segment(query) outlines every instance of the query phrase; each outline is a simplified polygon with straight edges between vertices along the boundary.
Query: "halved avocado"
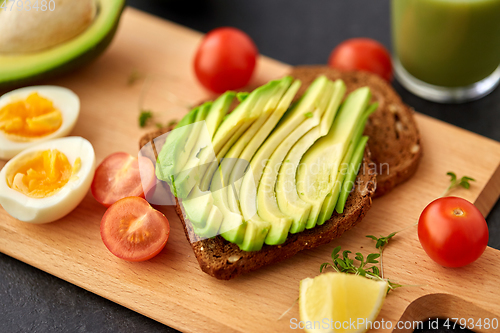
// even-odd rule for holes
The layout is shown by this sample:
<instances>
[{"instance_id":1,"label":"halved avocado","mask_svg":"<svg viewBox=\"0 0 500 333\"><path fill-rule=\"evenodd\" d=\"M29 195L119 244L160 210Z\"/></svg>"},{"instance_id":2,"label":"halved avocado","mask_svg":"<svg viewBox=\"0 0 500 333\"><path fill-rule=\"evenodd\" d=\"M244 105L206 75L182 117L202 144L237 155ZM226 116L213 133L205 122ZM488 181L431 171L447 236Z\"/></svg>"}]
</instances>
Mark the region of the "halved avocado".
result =
<instances>
[{"instance_id":1,"label":"halved avocado","mask_svg":"<svg viewBox=\"0 0 500 333\"><path fill-rule=\"evenodd\" d=\"M39 80L51 78L65 73L87 64L103 52L110 43L114 36L125 4L125 0L95 0L97 5L97 13L93 23L83 32L74 38L68 41L48 49L41 51L24 54L8 55L4 55L0 54L0 89L6 89L24 85L29 85Z\"/></svg>"}]
</instances>

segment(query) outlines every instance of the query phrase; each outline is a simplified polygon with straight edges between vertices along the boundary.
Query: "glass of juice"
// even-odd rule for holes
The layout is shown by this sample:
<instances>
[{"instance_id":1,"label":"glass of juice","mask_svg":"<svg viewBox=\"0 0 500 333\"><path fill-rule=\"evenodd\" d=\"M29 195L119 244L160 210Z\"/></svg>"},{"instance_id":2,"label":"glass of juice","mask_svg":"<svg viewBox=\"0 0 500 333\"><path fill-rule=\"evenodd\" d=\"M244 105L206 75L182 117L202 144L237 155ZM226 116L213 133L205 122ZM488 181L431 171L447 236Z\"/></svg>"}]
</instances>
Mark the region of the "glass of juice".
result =
<instances>
[{"instance_id":1,"label":"glass of juice","mask_svg":"<svg viewBox=\"0 0 500 333\"><path fill-rule=\"evenodd\" d=\"M394 65L396 77L401 84L416 95L429 100L446 103L458 103L480 98L491 92L500 83L500 0L391 0Z\"/></svg>"}]
</instances>

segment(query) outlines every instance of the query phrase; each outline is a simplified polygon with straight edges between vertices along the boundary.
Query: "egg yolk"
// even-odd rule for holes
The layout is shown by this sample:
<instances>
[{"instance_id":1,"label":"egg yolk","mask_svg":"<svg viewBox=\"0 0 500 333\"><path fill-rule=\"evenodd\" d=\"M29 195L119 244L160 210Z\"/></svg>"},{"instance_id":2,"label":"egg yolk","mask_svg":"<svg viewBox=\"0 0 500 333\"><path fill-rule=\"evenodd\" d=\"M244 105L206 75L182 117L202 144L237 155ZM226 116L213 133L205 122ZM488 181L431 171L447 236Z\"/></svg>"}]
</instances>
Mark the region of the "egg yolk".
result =
<instances>
[{"instance_id":1,"label":"egg yolk","mask_svg":"<svg viewBox=\"0 0 500 333\"><path fill-rule=\"evenodd\" d=\"M21 137L30 139L45 136L54 132L59 129L62 123L62 114L60 110L56 109L51 101L35 93L30 94L25 100L16 101L9 104L0 109L0 130L7 134L17 137Z\"/></svg>"},{"instance_id":2,"label":"egg yolk","mask_svg":"<svg viewBox=\"0 0 500 333\"><path fill-rule=\"evenodd\" d=\"M16 170L8 177L7 182L11 188L32 198L43 198L48 197L54 194L58 191L70 180L71 176L79 170L81 163L80 157L76 159L73 168L67 159L66 155L56 149L37 152L28 160L27 160Z\"/></svg>"}]
</instances>

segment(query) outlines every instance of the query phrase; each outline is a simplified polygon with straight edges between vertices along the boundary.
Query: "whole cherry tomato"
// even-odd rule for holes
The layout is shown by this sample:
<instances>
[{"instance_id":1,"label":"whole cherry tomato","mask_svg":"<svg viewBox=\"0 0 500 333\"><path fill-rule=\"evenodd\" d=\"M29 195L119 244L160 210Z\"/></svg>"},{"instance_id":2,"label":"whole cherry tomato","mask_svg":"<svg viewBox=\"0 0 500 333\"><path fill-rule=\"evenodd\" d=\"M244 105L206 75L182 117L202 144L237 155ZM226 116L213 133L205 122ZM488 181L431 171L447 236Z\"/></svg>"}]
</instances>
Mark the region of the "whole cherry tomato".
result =
<instances>
[{"instance_id":1,"label":"whole cherry tomato","mask_svg":"<svg viewBox=\"0 0 500 333\"><path fill-rule=\"evenodd\" d=\"M439 264L446 267L460 267L471 263L478 259L482 254L487 246L489 235L487 223L479 210L471 203L464 199L455 197L444 197L436 200L431 203L425 208L420 217L418 227L418 236L421 244L426 253L435 261Z\"/></svg>"},{"instance_id":2,"label":"whole cherry tomato","mask_svg":"<svg viewBox=\"0 0 500 333\"><path fill-rule=\"evenodd\" d=\"M390 82L392 79L393 72L391 58L390 54L382 44L372 39L366 38L354 38L345 41L338 45L331 53L328 63L330 67L338 69L342 71L353 71L355 70L371 72L376 74Z\"/></svg>"},{"instance_id":3,"label":"whole cherry tomato","mask_svg":"<svg viewBox=\"0 0 500 333\"><path fill-rule=\"evenodd\" d=\"M216 93L221 93L226 91L244 87L249 81L254 71L258 54L258 50L251 38L241 30L229 27L224 27L212 30L204 37L196 53L194 61L194 69L197 77L201 84L208 89Z\"/></svg>"}]
</instances>

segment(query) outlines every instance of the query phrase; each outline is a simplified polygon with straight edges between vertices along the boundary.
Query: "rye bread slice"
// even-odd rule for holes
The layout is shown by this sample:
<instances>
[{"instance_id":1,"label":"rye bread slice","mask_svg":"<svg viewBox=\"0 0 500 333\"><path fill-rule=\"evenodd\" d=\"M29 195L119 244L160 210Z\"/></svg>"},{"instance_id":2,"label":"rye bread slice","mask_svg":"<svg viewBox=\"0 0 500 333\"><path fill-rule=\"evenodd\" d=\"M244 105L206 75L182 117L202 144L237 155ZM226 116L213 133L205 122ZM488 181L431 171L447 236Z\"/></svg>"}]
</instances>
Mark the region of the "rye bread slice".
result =
<instances>
[{"instance_id":1,"label":"rye bread slice","mask_svg":"<svg viewBox=\"0 0 500 333\"><path fill-rule=\"evenodd\" d=\"M312 82L320 75L326 75L330 80L342 79L347 87L347 94L358 88L365 86L370 87L373 96L372 102L379 102L379 108L369 119L364 134L370 137L368 144L372 153L371 158L374 164L369 167L375 167L377 174L377 187L375 196L381 196L390 191L398 185L409 179L416 171L422 156L422 146L419 131L414 116L414 111L402 102L400 97L388 83L376 75L365 72L343 72L324 66L299 66L294 68L289 75L302 81L302 85L296 96L301 96Z\"/></svg>"},{"instance_id":2,"label":"rye bread slice","mask_svg":"<svg viewBox=\"0 0 500 333\"><path fill-rule=\"evenodd\" d=\"M185 217L177 199L176 211L183 225L186 236L190 242L194 253L202 270L206 273L218 279L227 280L234 278L238 275L256 270L264 266L279 262L293 256L300 251L313 248L330 242L341 235L361 221L371 207L372 201L376 186L376 175L368 168L370 161L370 150L366 148L362 166L355 182L355 189L349 196L343 214L339 215L335 212L330 220L326 221L323 225L295 234L290 234L288 238L284 244L275 246L264 245L260 251L249 252L241 251L237 245L229 242L220 236L207 239L200 239L193 231ZM152 140L172 129L166 128L146 134L140 140L140 148L150 142L154 144ZM158 152L162 147L156 147Z\"/></svg>"}]
</instances>

